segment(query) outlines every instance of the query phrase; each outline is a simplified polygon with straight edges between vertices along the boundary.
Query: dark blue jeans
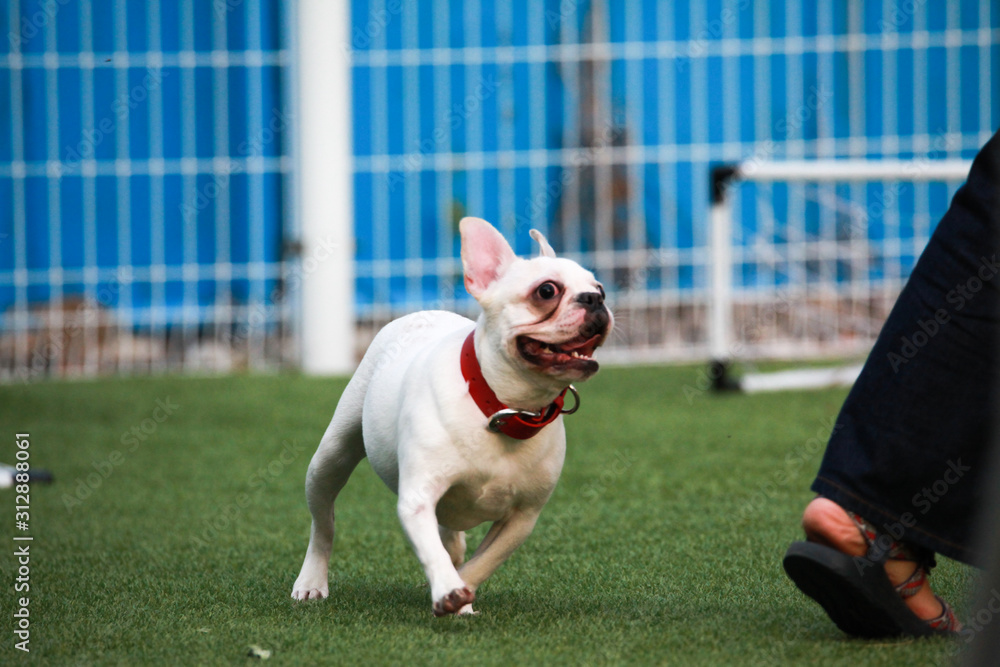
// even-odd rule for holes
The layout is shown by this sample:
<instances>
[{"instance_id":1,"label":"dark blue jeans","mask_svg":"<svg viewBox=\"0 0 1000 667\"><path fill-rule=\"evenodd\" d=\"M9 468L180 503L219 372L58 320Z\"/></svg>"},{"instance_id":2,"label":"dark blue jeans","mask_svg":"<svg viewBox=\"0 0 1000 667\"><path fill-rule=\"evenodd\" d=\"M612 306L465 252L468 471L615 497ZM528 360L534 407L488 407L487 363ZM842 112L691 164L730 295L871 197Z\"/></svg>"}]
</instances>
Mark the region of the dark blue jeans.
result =
<instances>
[{"instance_id":1,"label":"dark blue jeans","mask_svg":"<svg viewBox=\"0 0 1000 667\"><path fill-rule=\"evenodd\" d=\"M888 534L966 563L979 563L972 532L988 486L1000 484L987 470L1000 402L998 390L1000 311L1000 131L983 148L974 161L967 183L958 191L911 274L841 410L812 490L863 516Z\"/></svg>"}]
</instances>

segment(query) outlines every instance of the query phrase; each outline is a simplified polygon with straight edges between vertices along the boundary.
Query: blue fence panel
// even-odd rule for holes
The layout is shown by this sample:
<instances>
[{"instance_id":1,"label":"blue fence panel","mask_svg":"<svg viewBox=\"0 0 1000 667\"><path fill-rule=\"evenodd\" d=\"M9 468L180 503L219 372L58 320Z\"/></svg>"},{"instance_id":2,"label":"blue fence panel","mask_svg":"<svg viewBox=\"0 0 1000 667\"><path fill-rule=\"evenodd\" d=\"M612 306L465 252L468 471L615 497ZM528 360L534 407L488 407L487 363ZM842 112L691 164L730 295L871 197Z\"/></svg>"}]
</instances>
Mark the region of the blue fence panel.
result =
<instances>
[{"instance_id":1,"label":"blue fence panel","mask_svg":"<svg viewBox=\"0 0 1000 667\"><path fill-rule=\"evenodd\" d=\"M294 115L285 98L285 72L290 64L284 4L277 0L231 2L91 0L70 3L41 0L18 0L5 4L0 16L0 241L0 310L6 335L21 336L16 346L35 346L31 336L57 336L51 325L37 325L38 313L53 310L58 321L69 321L76 303L98 307L120 331L119 342L130 336L162 350L146 358L147 366L185 367L184 352L246 326L251 314L268 306L267 296L280 284L284 238L285 182L291 169L283 136ZM254 325L244 337L251 346L286 324L287 314L271 315ZM27 375L49 368L56 360L43 358ZM0 344L1 367L12 370L5 346Z\"/></svg>"},{"instance_id":2,"label":"blue fence panel","mask_svg":"<svg viewBox=\"0 0 1000 667\"><path fill-rule=\"evenodd\" d=\"M523 0L511 3L488 2L355 0L352 4L356 179L357 307L361 320L377 322L410 310L438 306L474 309L456 282L456 221L463 215L478 215L496 223L522 253L530 250L526 229L535 226L550 234L555 247L592 265L621 302L649 305L703 299L707 287L708 174L712 164L757 159L971 157L1000 124L1000 11L991 0L964 0L952 3L749 3L724 0L701 2ZM846 224L837 202L862 195L865 209L877 204L878 190L782 187L746 187L774 198L763 213L749 204L738 212L737 242L788 244L790 236L816 237ZM914 260L909 240L926 232L947 205L948 186L920 185L897 195L886 220L872 218L868 233L892 280L906 276ZM737 287L751 288L763 278L760 266L736 274ZM800 214L809 218L802 230L787 228Z\"/></svg>"}]
</instances>

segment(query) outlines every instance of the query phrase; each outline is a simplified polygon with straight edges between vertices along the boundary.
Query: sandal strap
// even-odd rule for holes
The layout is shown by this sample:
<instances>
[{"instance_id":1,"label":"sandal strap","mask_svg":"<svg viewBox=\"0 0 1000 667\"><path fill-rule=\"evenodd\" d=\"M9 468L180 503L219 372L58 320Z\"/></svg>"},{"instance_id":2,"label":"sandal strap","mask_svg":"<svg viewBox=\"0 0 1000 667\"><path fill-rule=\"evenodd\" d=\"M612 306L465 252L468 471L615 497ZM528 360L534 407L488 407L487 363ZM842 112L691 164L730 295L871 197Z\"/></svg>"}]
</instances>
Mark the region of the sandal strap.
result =
<instances>
[{"instance_id":1,"label":"sandal strap","mask_svg":"<svg viewBox=\"0 0 1000 667\"><path fill-rule=\"evenodd\" d=\"M909 577L900 584L895 586L896 591L903 599L911 597L917 593L925 585L927 578L927 571L922 564L918 564Z\"/></svg>"},{"instance_id":2,"label":"sandal strap","mask_svg":"<svg viewBox=\"0 0 1000 667\"><path fill-rule=\"evenodd\" d=\"M869 558L876 560L887 560L910 561L916 563L916 567L907 579L894 587L897 593L904 599L911 597L919 592L926 582L930 570L935 564L933 554L925 549L893 539L888 548L883 551L877 544L878 539L882 535L872 523L855 513L847 511L848 516L853 520L861 533L868 547ZM880 554L882 558L874 558Z\"/></svg>"},{"instance_id":3,"label":"sandal strap","mask_svg":"<svg viewBox=\"0 0 1000 667\"><path fill-rule=\"evenodd\" d=\"M895 540L891 541L888 548L884 550L876 543L882 535L874 525L864 518L851 511L847 511L848 516L854 521L865 541L869 551L869 558L876 561L887 560L895 560L910 561L918 563L918 570L922 569L928 571L935 566L933 553L924 548ZM874 558L875 555L881 555L881 558Z\"/></svg>"},{"instance_id":4,"label":"sandal strap","mask_svg":"<svg viewBox=\"0 0 1000 667\"><path fill-rule=\"evenodd\" d=\"M846 511L859 530L868 548L868 558L876 562L883 562L889 560L910 561L916 563L915 569L906 580L894 587L897 593L904 599L911 597L922 589L931 570L936 564L933 552L926 548L892 539L887 548L883 548L885 541L885 534L880 532L871 522L851 511ZM942 633L959 632L962 628L951 606L936 594L935 599L941 604L942 612L938 617L925 621L928 626L934 630ZM878 544L880 536L883 544Z\"/></svg>"},{"instance_id":5,"label":"sandal strap","mask_svg":"<svg viewBox=\"0 0 1000 667\"><path fill-rule=\"evenodd\" d=\"M927 621L927 624L933 629L944 632L959 632L962 627L958 621L951 606L938 596L934 596L942 606L942 613L939 617Z\"/></svg>"}]
</instances>

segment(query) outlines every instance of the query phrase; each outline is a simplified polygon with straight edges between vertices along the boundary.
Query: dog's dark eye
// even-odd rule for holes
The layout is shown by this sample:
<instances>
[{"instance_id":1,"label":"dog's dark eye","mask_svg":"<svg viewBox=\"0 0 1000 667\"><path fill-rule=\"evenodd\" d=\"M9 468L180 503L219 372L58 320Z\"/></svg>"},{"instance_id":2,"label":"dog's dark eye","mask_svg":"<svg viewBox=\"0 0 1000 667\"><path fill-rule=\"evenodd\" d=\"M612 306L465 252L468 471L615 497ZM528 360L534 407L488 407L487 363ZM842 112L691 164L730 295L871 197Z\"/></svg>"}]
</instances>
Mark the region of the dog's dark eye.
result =
<instances>
[{"instance_id":1,"label":"dog's dark eye","mask_svg":"<svg viewBox=\"0 0 1000 667\"><path fill-rule=\"evenodd\" d=\"M542 300L549 300L553 298L558 294L559 290L557 285L550 281L548 281L543 283L536 288L536 295Z\"/></svg>"},{"instance_id":2,"label":"dog's dark eye","mask_svg":"<svg viewBox=\"0 0 1000 667\"><path fill-rule=\"evenodd\" d=\"M602 299L605 299L606 297L605 291L602 285L598 283L597 287Z\"/></svg>"}]
</instances>

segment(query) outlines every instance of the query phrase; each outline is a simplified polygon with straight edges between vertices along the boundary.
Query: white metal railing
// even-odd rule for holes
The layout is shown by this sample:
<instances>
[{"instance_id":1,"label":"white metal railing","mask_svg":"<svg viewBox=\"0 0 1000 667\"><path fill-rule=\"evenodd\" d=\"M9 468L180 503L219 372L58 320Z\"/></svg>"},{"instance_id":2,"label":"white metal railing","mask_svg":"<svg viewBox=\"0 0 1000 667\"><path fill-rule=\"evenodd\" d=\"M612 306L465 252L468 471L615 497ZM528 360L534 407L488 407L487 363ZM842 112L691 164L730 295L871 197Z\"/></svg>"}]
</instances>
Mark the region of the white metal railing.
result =
<instances>
[{"instance_id":1,"label":"white metal railing","mask_svg":"<svg viewBox=\"0 0 1000 667\"><path fill-rule=\"evenodd\" d=\"M526 230L541 228L559 252L593 268L606 286L620 323L602 358L619 362L705 359L727 353L726 330L744 354L832 354L859 350L908 271L952 187L930 182L915 186L916 206L897 201L873 218L887 229L870 239L860 233L870 189L909 156L970 157L1000 123L996 59L1000 17L994 0L916 4L901 15L893 3L739 3L739 7L683 0L486 3L476 0L238 1L84 0L46 4L57 13L34 26L21 1L4 4L10 33L0 46L0 138L0 207L0 380L110 373L206 372L297 365L312 373L349 372L373 331L393 317L432 306L475 313L462 285L454 224L465 213L495 222L522 255L534 251ZM825 158L873 158L871 180L782 181L764 171L779 160L801 175ZM722 209L711 207L702 187L712 164L741 165L757 177L738 179ZM713 263L710 220L730 224L728 258ZM887 268L879 280L857 276L880 262ZM115 131L93 144L105 118ZM76 33L79 47L68 51L63 36ZM761 329L753 338L742 334L747 321ZM127 118L112 103L126 100Z\"/></svg>"},{"instance_id":2,"label":"white metal railing","mask_svg":"<svg viewBox=\"0 0 1000 667\"><path fill-rule=\"evenodd\" d=\"M757 356L820 356L864 353L870 346L910 267L894 267L889 279L871 281L871 265L880 258L871 245L869 220L885 215L887 198L863 192L857 201L838 200L835 189L846 184L875 184L892 194L890 203L899 204L901 183L949 183L949 197L969 173L970 160L841 160L750 161L717 167L713 170L710 243L711 265L709 349L712 360L720 362ZM828 234L810 237L801 231L804 221L787 219L780 250L772 244L759 249L738 238L734 224L734 200L742 183L810 184L827 188L833 199L814 196L829 208L846 209L846 224L827 226ZM828 272L826 277L751 285L738 292L734 272L737 256L742 263L782 264L786 279L805 272L801 267L813 261L812 278L821 273L821 263L841 262L852 271ZM827 316L828 324L818 335L794 334L794 318L811 312ZM925 220L929 224L914 232L910 245L913 259L919 254L937 220ZM843 310L862 303L865 323L844 323ZM785 319L784 334L772 325L770 337L765 330L781 316ZM742 306L747 310L737 324L736 308ZM897 239L882 237L881 241L899 245ZM873 303L879 302L883 310L873 312ZM765 212L772 202L758 202ZM926 191L913 198L927 197Z\"/></svg>"},{"instance_id":3,"label":"white metal railing","mask_svg":"<svg viewBox=\"0 0 1000 667\"><path fill-rule=\"evenodd\" d=\"M304 274L295 256L294 211L282 195L294 172L286 135L299 120L285 84L293 59L287 15L278 0L245 0L240 2L82 1L4 4L5 26L0 57L0 275L0 381L137 373L218 372L296 365L297 293L286 288Z\"/></svg>"},{"instance_id":4,"label":"white metal railing","mask_svg":"<svg viewBox=\"0 0 1000 667\"><path fill-rule=\"evenodd\" d=\"M998 15L992 0L960 0L941 7L917 4L901 15L875 3L748 3L719 9L702 2L593 2L455 3L448 0L394 3L375 0L355 4L355 36L350 46L355 88L356 313L360 347L389 319L424 307L476 312L461 286L454 225L463 213L493 221L524 255L532 250L526 230L534 226L545 232L556 250L592 268L606 285L620 325L601 358L622 363L705 359L726 350L717 333L745 321L747 311L760 307L753 289L732 285L733 310L710 308L723 265L766 264L766 254L779 252L802 268L826 261L826 272L849 249L854 267L861 267L862 242L804 234L809 223L829 227L840 205L864 193L841 197L840 185L794 186L786 210L772 211L767 187L779 192L786 185L758 179L759 194L732 201L735 240L722 264L713 263L710 237L712 211L702 189L711 165L785 160L798 165L821 159L878 158L891 162L915 156L951 159L970 157L989 137L997 123L995 47ZM755 353L814 355L856 351L869 336L878 312L860 313L865 297L845 298L845 293L877 289L886 301L909 268L909 250L919 242L894 221L909 215L902 204L881 217L901 235L869 245L891 256L892 279L872 285L823 276L825 288L853 308L839 317L828 305L809 302L816 291L806 282L783 291L802 308L801 321L822 331L770 345L747 346ZM755 225L792 231L789 239L737 238ZM947 206L937 199L917 212L923 237L927 221ZM839 327L858 331L832 340L825 330ZM747 209L761 206L757 220Z\"/></svg>"}]
</instances>

